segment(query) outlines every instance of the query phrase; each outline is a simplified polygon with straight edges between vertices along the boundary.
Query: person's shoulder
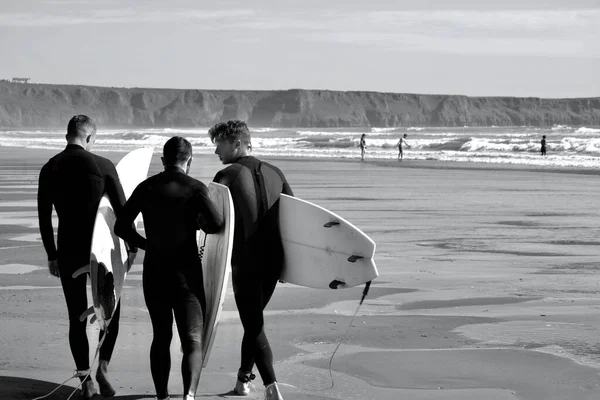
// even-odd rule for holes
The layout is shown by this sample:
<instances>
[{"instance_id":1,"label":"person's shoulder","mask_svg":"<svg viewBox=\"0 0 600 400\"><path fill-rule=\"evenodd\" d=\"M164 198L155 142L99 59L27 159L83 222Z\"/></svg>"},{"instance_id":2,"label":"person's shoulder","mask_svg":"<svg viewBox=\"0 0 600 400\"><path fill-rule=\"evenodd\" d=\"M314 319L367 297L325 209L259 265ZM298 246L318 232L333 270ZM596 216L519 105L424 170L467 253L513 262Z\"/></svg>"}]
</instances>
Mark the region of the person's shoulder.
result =
<instances>
[{"instance_id":1,"label":"person's shoulder","mask_svg":"<svg viewBox=\"0 0 600 400\"><path fill-rule=\"evenodd\" d=\"M239 163L232 163L217 173L223 176L234 177L238 175L245 167L245 166Z\"/></svg>"},{"instance_id":2,"label":"person's shoulder","mask_svg":"<svg viewBox=\"0 0 600 400\"><path fill-rule=\"evenodd\" d=\"M86 152L89 157L93 158L96 164L100 169L103 174L112 174L116 173L116 168L114 163L110 160L109 159L94 153L90 152Z\"/></svg>"},{"instance_id":3,"label":"person's shoulder","mask_svg":"<svg viewBox=\"0 0 600 400\"><path fill-rule=\"evenodd\" d=\"M42 167L42 170L52 170L55 168L57 168L61 160L66 157L65 150L63 150L61 151L50 158L46 162Z\"/></svg>"},{"instance_id":4,"label":"person's shoulder","mask_svg":"<svg viewBox=\"0 0 600 400\"><path fill-rule=\"evenodd\" d=\"M95 159L97 163L101 164L106 166L109 165L114 167L114 163L110 160L109 159L94 153L88 151L87 154Z\"/></svg>"},{"instance_id":5,"label":"person's shoulder","mask_svg":"<svg viewBox=\"0 0 600 400\"><path fill-rule=\"evenodd\" d=\"M281 169L274 165L268 162L264 162L264 161L261 163L274 171L281 179L285 181L286 179L284 174L281 170Z\"/></svg>"},{"instance_id":6,"label":"person's shoulder","mask_svg":"<svg viewBox=\"0 0 600 400\"><path fill-rule=\"evenodd\" d=\"M187 185L191 186L195 189L207 189L207 185L203 182L189 175L184 175L184 179Z\"/></svg>"},{"instance_id":7,"label":"person's shoulder","mask_svg":"<svg viewBox=\"0 0 600 400\"><path fill-rule=\"evenodd\" d=\"M243 165L239 163L234 163L229 165L225 168L219 171L215 176L214 181L222 184L228 186L230 186L234 184L242 174L242 171L248 168Z\"/></svg>"},{"instance_id":8,"label":"person's shoulder","mask_svg":"<svg viewBox=\"0 0 600 400\"><path fill-rule=\"evenodd\" d=\"M281 169L274 165L268 162L263 161L262 164L265 165L275 171L279 174L283 174L281 170Z\"/></svg>"}]
</instances>

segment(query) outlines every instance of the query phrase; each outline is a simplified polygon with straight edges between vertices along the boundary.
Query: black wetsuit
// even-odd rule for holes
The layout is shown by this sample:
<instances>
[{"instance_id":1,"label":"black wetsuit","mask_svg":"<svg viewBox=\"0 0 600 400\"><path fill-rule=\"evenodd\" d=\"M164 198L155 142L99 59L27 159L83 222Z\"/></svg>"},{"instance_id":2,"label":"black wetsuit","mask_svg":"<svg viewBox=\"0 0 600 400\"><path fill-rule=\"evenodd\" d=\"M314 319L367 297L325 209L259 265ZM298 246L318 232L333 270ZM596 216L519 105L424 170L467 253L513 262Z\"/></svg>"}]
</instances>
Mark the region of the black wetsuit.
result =
<instances>
[{"instance_id":1,"label":"black wetsuit","mask_svg":"<svg viewBox=\"0 0 600 400\"><path fill-rule=\"evenodd\" d=\"M541 155L546 155L546 139L542 139L541 142Z\"/></svg>"},{"instance_id":2,"label":"black wetsuit","mask_svg":"<svg viewBox=\"0 0 600 400\"><path fill-rule=\"evenodd\" d=\"M87 274L72 278L72 273L89 263L93 228L99 202L104 194L108 195L117 216L120 214L125 198L115 167L111 161L87 151L79 145L69 144L66 149L49 160L43 167L39 176L38 199L38 213L41 236L49 260L58 260L58 267L69 316L69 340L72 353L78 370L87 370L89 366L89 347L86 331L86 320L80 322L79 317L88 307L86 285ZM119 329L120 302L112 318L108 333L99 353L100 360L110 361ZM52 209L53 205L59 218L57 245L55 245L52 221Z\"/></svg>"},{"instance_id":3,"label":"black wetsuit","mask_svg":"<svg viewBox=\"0 0 600 400\"><path fill-rule=\"evenodd\" d=\"M264 323L263 311L273 294L283 266L283 249L278 225L279 199L281 193L294 195L282 172L274 166L250 156L240 158L217 174L213 180L229 187L234 204L235 214L235 225L232 261L232 280L235 299L244 331L241 353L241 371L250 373L255 362L265 386L276 380L273 365L273 358L270 346L263 329Z\"/></svg>"},{"instance_id":4,"label":"black wetsuit","mask_svg":"<svg viewBox=\"0 0 600 400\"><path fill-rule=\"evenodd\" d=\"M143 265L143 286L145 300L153 326L153 340L150 354L151 370L158 398L166 398L170 366L170 347L174 314L183 350L182 373L185 387L196 387L200 376L202 348L201 337L205 307L205 298L202 269L196 238L196 230L201 229L207 233L214 233L220 230L224 218L216 209L205 184L187 175L177 167L168 167L165 171L147 179L136 188L125 205L115 225L116 234L134 245L146 250ZM143 215L146 239L130 227L140 211Z\"/></svg>"}]
</instances>

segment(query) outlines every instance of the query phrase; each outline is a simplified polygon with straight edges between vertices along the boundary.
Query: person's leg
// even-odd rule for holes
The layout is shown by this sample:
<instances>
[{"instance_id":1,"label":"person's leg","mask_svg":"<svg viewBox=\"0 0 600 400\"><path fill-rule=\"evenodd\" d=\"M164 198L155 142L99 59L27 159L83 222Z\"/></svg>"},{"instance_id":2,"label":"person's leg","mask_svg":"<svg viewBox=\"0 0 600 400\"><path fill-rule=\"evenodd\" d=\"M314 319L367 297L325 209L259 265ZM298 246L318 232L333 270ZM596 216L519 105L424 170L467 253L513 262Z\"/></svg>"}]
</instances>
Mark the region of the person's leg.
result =
<instances>
[{"instance_id":1,"label":"person's leg","mask_svg":"<svg viewBox=\"0 0 600 400\"><path fill-rule=\"evenodd\" d=\"M236 286L235 298L244 331L242 342L242 352L240 372L250 372L255 362L265 386L276 381L276 378L273 366L273 358L272 351L263 328L264 324L263 311L273 293L277 280L265 282L258 280L246 280L243 282L239 282Z\"/></svg>"},{"instance_id":2,"label":"person's leg","mask_svg":"<svg viewBox=\"0 0 600 400\"><path fill-rule=\"evenodd\" d=\"M97 393L89 373L89 345L86 331L87 319L80 321L80 317L88 308L86 285L87 279L87 274L83 274L73 279L72 275L77 269L85 265L85 261L78 259L64 259L59 260L59 270L60 278L67 306L69 319L69 342L71 351L76 365L78 376L82 382L81 385L82 397L85 399L90 399Z\"/></svg>"},{"instance_id":3,"label":"person's leg","mask_svg":"<svg viewBox=\"0 0 600 400\"><path fill-rule=\"evenodd\" d=\"M111 397L115 395L115 391L108 379L108 365L110 362L115 345L119 330L119 324L121 303L120 300L114 312L103 343L100 349L99 356L99 363L96 375L96 379L100 388L100 392L103 397ZM103 330L100 334L99 340L103 339L105 333Z\"/></svg>"},{"instance_id":4,"label":"person's leg","mask_svg":"<svg viewBox=\"0 0 600 400\"><path fill-rule=\"evenodd\" d=\"M83 274L73 279L72 274L78 268L67 261L59 260L59 268L60 278L68 310L69 324L69 342L71 351L78 371L84 371L89 369L89 345L86 330L87 319L80 322L81 315L88 309L88 305L86 288L87 274ZM85 377L81 377L82 382Z\"/></svg>"},{"instance_id":5,"label":"person's leg","mask_svg":"<svg viewBox=\"0 0 600 400\"><path fill-rule=\"evenodd\" d=\"M182 378L184 389L184 396L194 397L197 389L202 369L202 342L203 320L205 313L205 297L201 272L202 270L199 261L196 269L187 274L177 272L178 280L178 285L177 292L173 306L175 318L177 325L183 353L181 368ZM197 275L199 270L200 276Z\"/></svg>"},{"instance_id":6,"label":"person's leg","mask_svg":"<svg viewBox=\"0 0 600 400\"><path fill-rule=\"evenodd\" d=\"M150 365L151 373L155 387L156 393L158 399L164 399L168 397L168 383L171 365L170 345L172 338L172 330L173 316L170 298L173 291L169 290L170 282L165 283L165 278L157 274L154 277L152 273L146 273L146 265L144 265L143 282L143 286L144 296L152 324L153 332L153 338L150 351Z\"/></svg>"}]
</instances>

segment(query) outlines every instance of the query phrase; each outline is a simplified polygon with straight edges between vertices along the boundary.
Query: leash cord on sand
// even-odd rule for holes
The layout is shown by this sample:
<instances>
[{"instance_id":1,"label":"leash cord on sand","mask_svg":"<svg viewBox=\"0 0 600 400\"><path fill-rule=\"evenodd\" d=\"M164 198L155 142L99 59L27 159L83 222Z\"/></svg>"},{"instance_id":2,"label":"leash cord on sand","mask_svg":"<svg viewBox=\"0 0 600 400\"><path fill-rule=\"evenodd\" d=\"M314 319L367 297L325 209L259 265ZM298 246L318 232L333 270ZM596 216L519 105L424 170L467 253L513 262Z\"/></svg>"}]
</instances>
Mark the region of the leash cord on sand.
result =
<instances>
[{"instance_id":1,"label":"leash cord on sand","mask_svg":"<svg viewBox=\"0 0 600 400\"><path fill-rule=\"evenodd\" d=\"M336 346L329 360L328 369L331 381L331 386L324 388L320 389L308 390L309 391L321 391L330 389L334 387L334 380L332 372L332 362L335 355L341 345L346 339L347 335L360 308L368 293L372 281L367 282L363 291L362 297L356 309L344 334ZM299 389L293 385L282 383L277 383L283 386L287 386L297 389Z\"/></svg>"},{"instance_id":2,"label":"leash cord on sand","mask_svg":"<svg viewBox=\"0 0 600 400\"><path fill-rule=\"evenodd\" d=\"M346 337L361 306L368 293L372 281L367 282L363 291L362 297L355 311L345 332L342 338L338 343L331 356L328 364L328 368L330 376L331 381L331 385L328 389L334 388L334 379L332 373L332 362L334 357L340 346L346 339Z\"/></svg>"},{"instance_id":3,"label":"leash cord on sand","mask_svg":"<svg viewBox=\"0 0 600 400\"><path fill-rule=\"evenodd\" d=\"M99 342L96 349L94 358L91 363L90 367L85 375L81 375L83 371L75 371L74 375L69 378L63 382L53 390L47 394L43 396L37 397L31 400L40 400L48 397L54 393L68 382L74 378L84 376L84 379L81 381L79 383L72 392L66 400L69 400L81 386L84 381L88 379L91 374L91 370L99 354L100 349L108 333L108 329L106 329L101 340Z\"/></svg>"}]
</instances>

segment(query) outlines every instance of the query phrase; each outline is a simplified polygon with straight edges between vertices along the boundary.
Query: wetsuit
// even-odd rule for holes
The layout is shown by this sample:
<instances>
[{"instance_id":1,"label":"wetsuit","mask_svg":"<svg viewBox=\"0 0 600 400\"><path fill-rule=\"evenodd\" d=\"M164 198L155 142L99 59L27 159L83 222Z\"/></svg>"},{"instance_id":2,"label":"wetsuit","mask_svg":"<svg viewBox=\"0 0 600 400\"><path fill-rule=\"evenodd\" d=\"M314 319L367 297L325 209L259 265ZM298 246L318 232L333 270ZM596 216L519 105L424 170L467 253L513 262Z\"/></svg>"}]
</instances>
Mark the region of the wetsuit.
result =
<instances>
[{"instance_id":1,"label":"wetsuit","mask_svg":"<svg viewBox=\"0 0 600 400\"><path fill-rule=\"evenodd\" d=\"M546 155L546 139L542 139L541 142L541 155Z\"/></svg>"},{"instance_id":2,"label":"wetsuit","mask_svg":"<svg viewBox=\"0 0 600 400\"><path fill-rule=\"evenodd\" d=\"M88 307L86 285L87 274L83 274L75 278L71 278L74 272L89 263L93 228L98 206L103 194L107 194L116 214L120 214L125 198L115 167L111 161L87 151L79 145L69 144L66 149L49 160L43 167L39 176L38 199L38 213L41 236L49 260L58 260L58 267L69 316L69 343L78 370L89 370L89 347L86 331L86 320L80 322L79 317ZM110 361L119 329L120 302L112 318L108 333L99 353L100 360ZM55 245L52 221L52 209L54 205L59 221L57 238L58 246Z\"/></svg>"},{"instance_id":3,"label":"wetsuit","mask_svg":"<svg viewBox=\"0 0 600 400\"><path fill-rule=\"evenodd\" d=\"M182 372L184 387L196 389L201 370L203 316L206 306L201 262L196 241L196 230L201 229L207 233L215 233L221 229L223 218L210 198L206 185L187 175L177 167L167 167L165 171L147 179L136 188L125 205L115 225L116 234L136 246L146 250L143 265L143 287L145 300L153 327L153 338L150 354L151 370L158 398L166 398L170 366L170 347L174 314L183 350ZM138 234L131 226L140 211L143 215L146 238Z\"/></svg>"},{"instance_id":4,"label":"wetsuit","mask_svg":"<svg viewBox=\"0 0 600 400\"><path fill-rule=\"evenodd\" d=\"M281 193L294 195L282 172L274 166L250 156L240 158L217 174L213 180L229 187L234 204L235 216L234 242L232 256L232 280L235 300L244 330L241 352L241 371L250 372L255 362L265 386L275 381L272 352L263 328L264 322L263 311L273 294L283 266L283 249L278 225L279 199Z\"/></svg>"}]
</instances>

